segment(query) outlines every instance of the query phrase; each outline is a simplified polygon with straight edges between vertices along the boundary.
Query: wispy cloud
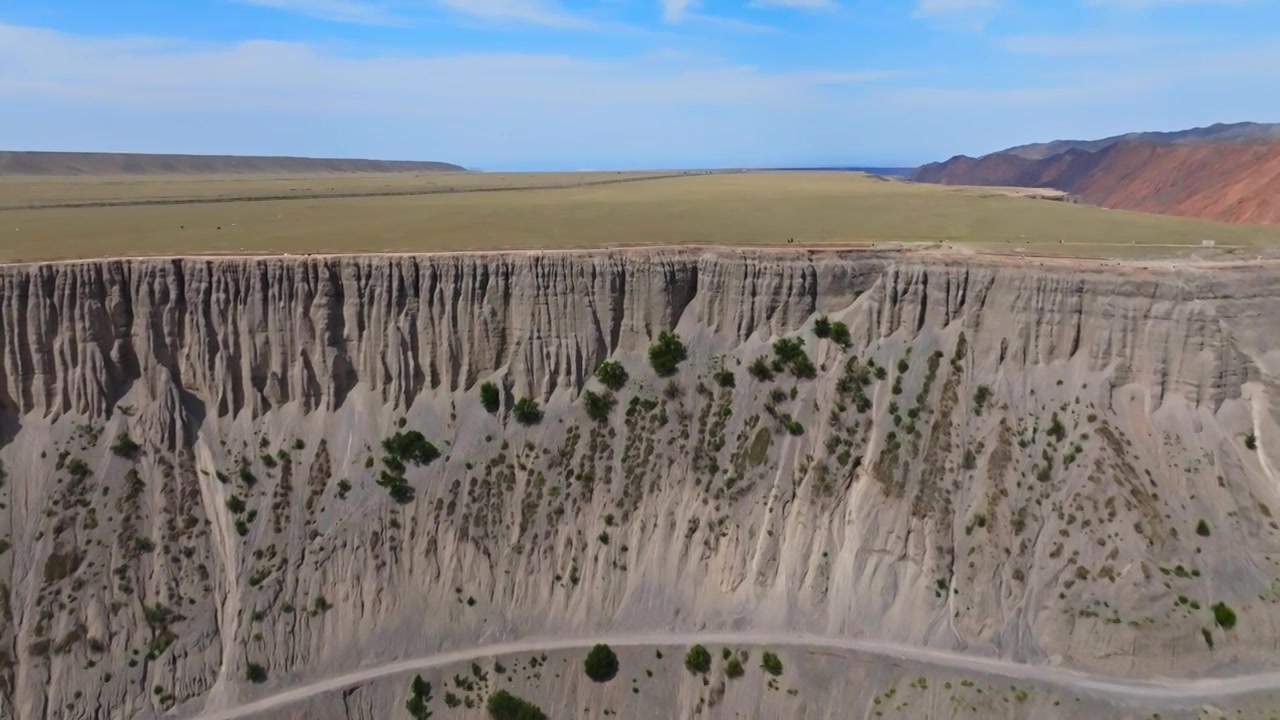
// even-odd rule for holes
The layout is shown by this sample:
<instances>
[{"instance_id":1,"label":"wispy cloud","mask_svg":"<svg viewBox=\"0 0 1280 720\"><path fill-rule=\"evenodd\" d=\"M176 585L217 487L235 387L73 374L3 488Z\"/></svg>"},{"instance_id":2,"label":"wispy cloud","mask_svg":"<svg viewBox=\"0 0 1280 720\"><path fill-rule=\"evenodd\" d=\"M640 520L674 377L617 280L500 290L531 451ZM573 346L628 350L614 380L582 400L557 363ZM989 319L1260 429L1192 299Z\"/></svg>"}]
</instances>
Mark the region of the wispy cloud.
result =
<instances>
[{"instance_id":1,"label":"wispy cloud","mask_svg":"<svg viewBox=\"0 0 1280 720\"><path fill-rule=\"evenodd\" d=\"M991 11L997 9L1000 0L918 0L914 14L916 17L931 18L954 15L960 13L969 13L977 11Z\"/></svg>"},{"instance_id":2,"label":"wispy cloud","mask_svg":"<svg viewBox=\"0 0 1280 720\"><path fill-rule=\"evenodd\" d=\"M768 26L739 19L705 14L697 11L701 4L699 0L659 0L663 20L669 24L697 23L718 28L741 32L771 32L775 29Z\"/></svg>"},{"instance_id":3,"label":"wispy cloud","mask_svg":"<svg viewBox=\"0 0 1280 720\"><path fill-rule=\"evenodd\" d=\"M559 5L538 0L439 0L440 5L452 11L487 20L506 22L516 22L553 27L587 29L599 26L596 22L569 12Z\"/></svg>"},{"instance_id":4,"label":"wispy cloud","mask_svg":"<svg viewBox=\"0 0 1280 720\"><path fill-rule=\"evenodd\" d=\"M372 2L365 2L361 0L233 0L242 4L287 11L336 22L379 25L398 23L400 19L383 6Z\"/></svg>"},{"instance_id":5,"label":"wispy cloud","mask_svg":"<svg viewBox=\"0 0 1280 720\"><path fill-rule=\"evenodd\" d=\"M1114 55L1148 51L1182 42L1182 38L1168 36L1085 34L1010 35L997 40L996 45L1005 51L1018 54L1059 57Z\"/></svg>"},{"instance_id":6,"label":"wispy cloud","mask_svg":"<svg viewBox=\"0 0 1280 720\"><path fill-rule=\"evenodd\" d=\"M1180 5L1239 5L1257 2L1261 0L1084 0L1084 4L1090 6L1105 6L1126 9L1142 9L1152 7Z\"/></svg>"},{"instance_id":7,"label":"wispy cloud","mask_svg":"<svg viewBox=\"0 0 1280 720\"><path fill-rule=\"evenodd\" d=\"M781 8L803 10L832 10L839 6L832 0L753 0L749 3L752 7L765 8Z\"/></svg>"}]
</instances>

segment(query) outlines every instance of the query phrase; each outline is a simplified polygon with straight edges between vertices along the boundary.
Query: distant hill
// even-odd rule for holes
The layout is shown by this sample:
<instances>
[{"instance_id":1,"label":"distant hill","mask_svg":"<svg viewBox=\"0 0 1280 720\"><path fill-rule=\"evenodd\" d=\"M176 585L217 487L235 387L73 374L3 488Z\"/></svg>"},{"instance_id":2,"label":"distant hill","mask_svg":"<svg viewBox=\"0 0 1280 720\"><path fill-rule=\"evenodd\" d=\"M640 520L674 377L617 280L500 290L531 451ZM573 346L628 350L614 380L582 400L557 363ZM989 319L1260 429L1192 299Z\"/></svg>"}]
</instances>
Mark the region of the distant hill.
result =
<instances>
[{"instance_id":1,"label":"distant hill","mask_svg":"<svg viewBox=\"0 0 1280 720\"><path fill-rule=\"evenodd\" d=\"M1187 144L1209 142L1228 142L1280 140L1280 123L1267 124L1248 122L1229 124L1217 124L1206 127L1168 132L1135 132L1094 140L1060 140L1012 147L994 154L1009 154L1031 159L1042 159L1073 150L1096 151L1120 142L1141 142L1157 144Z\"/></svg>"},{"instance_id":2,"label":"distant hill","mask_svg":"<svg viewBox=\"0 0 1280 720\"><path fill-rule=\"evenodd\" d=\"M203 155L55 152L0 151L0 175L149 175L172 174L275 174L298 173L409 172L436 172L465 171L463 167L445 162L387 161L379 160Z\"/></svg>"},{"instance_id":3,"label":"distant hill","mask_svg":"<svg viewBox=\"0 0 1280 720\"><path fill-rule=\"evenodd\" d=\"M1233 222L1280 224L1280 142L1163 144L1130 141L1115 143L1096 151L1073 149L1038 160L1000 152L980 158L960 157L918 168L909 178L919 182L950 184L1054 188L1074 194L1083 202L1113 208L1198 217Z\"/></svg>"}]
</instances>

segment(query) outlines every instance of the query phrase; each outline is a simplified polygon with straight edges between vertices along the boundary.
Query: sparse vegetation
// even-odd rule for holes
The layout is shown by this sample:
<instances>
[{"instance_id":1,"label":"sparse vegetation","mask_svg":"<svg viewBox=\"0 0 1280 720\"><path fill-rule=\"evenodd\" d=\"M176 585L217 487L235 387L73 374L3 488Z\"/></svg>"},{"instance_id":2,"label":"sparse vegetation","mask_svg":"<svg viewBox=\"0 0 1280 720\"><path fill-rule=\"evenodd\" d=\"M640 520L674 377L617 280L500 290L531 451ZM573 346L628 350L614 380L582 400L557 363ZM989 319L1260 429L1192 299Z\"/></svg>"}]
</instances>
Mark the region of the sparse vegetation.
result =
<instances>
[{"instance_id":1,"label":"sparse vegetation","mask_svg":"<svg viewBox=\"0 0 1280 720\"><path fill-rule=\"evenodd\" d=\"M768 358L764 356L757 356L748 367L749 374L759 381L765 382L773 380L775 375L770 365Z\"/></svg>"},{"instance_id":2,"label":"sparse vegetation","mask_svg":"<svg viewBox=\"0 0 1280 720\"><path fill-rule=\"evenodd\" d=\"M517 401L512 410L513 416L520 425L531 426L540 423L543 417L543 413L537 401L531 398L525 397Z\"/></svg>"},{"instance_id":3,"label":"sparse vegetation","mask_svg":"<svg viewBox=\"0 0 1280 720\"><path fill-rule=\"evenodd\" d=\"M432 688L431 684L422 679L421 675L417 675L411 683L410 695L406 702L406 709L414 720L426 720L434 715L429 709L429 704L431 700Z\"/></svg>"},{"instance_id":4,"label":"sparse vegetation","mask_svg":"<svg viewBox=\"0 0 1280 720\"><path fill-rule=\"evenodd\" d=\"M600 393L596 393L587 389L584 393L584 403L587 413L590 418L599 422L603 422L607 420L612 409L616 403L614 396L610 392Z\"/></svg>"},{"instance_id":5,"label":"sparse vegetation","mask_svg":"<svg viewBox=\"0 0 1280 720\"><path fill-rule=\"evenodd\" d=\"M499 690L488 698L487 709L491 720L548 720L548 716L539 708L531 703L505 690Z\"/></svg>"},{"instance_id":6,"label":"sparse vegetation","mask_svg":"<svg viewBox=\"0 0 1280 720\"><path fill-rule=\"evenodd\" d=\"M852 344L850 331L846 323L839 321L832 322L831 333L831 341L843 348L847 349Z\"/></svg>"},{"instance_id":7,"label":"sparse vegetation","mask_svg":"<svg viewBox=\"0 0 1280 720\"><path fill-rule=\"evenodd\" d=\"M266 682L268 676L266 668L262 665L254 662L249 662L246 666L246 671L245 676L248 681L255 684L260 684Z\"/></svg>"},{"instance_id":8,"label":"sparse vegetation","mask_svg":"<svg viewBox=\"0 0 1280 720\"><path fill-rule=\"evenodd\" d=\"M117 436L110 449L112 453L120 457L132 460L137 458L141 450L141 446L134 441L127 432L123 431L117 435Z\"/></svg>"},{"instance_id":9,"label":"sparse vegetation","mask_svg":"<svg viewBox=\"0 0 1280 720\"><path fill-rule=\"evenodd\" d=\"M684 663L689 672L697 674L705 674L710 671L712 660L711 654L703 645L695 645L685 654Z\"/></svg>"},{"instance_id":10,"label":"sparse vegetation","mask_svg":"<svg viewBox=\"0 0 1280 720\"><path fill-rule=\"evenodd\" d=\"M1228 631L1233 629L1237 622L1237 616L1233 609L1224 602L1220 601L1211 606L1216 625Z\"/></svg>"},{"instance_id":11,"label":"sparse vegetation","mask_svg":"<svg viewBox=\"0 0 1280 720\"><path fill-rule=\"evenodd\" d=\"M672 332L663 331L659 336L655 344L650 347L649 354L650 363L659 377L670 377L677 372L679 364L687 359L687 349L678 335Z\"/></svg>"},{"instance_id":12,"label":"sparse vegetation","mask_svg":"<svg viewBox=\"0 0 1280 720\"><path fill-rule=\"evenodd\" d=\"M596 371L595 376L605 387L614 392L620 391L629 379L629 375L620 362L616 361L605 361Z\"/></svg>"},{"instance_id":13,"label":"sparse vegetation","mask_svg":"<svg viewBox=\"0 0 1280 720\"><path fill-rule=\"evenodd\" d=\"M726 662L724 671L727 678L732 679L737 679L743 676L745 672L742 662L736 657L732 657Z\"/></svg>"},{"instance_id":14,"label":"sparse vegetation","mask_svg":"<svg viewBox=\"0 0 1280 720\"><path fill-rule=\"evenodd\" d=\"M587 676L593 681L599 683L609 682L617 675L619 667L617 656L607 644L598 644L593 647L584 660L584 669Z\"/></svg>"},{"instance_id":15,"label":"sparse vegetation","mask_svg":"<svg viewBox=\"0 0 1280 720\"><path fill-rule=\"evenodd\" d=\"M500 403L501 395L498 386L492 382L484 382L479 389L480 401L483 408L490 414L496 414L500 408Z\"/></svg>"}]
</instances>

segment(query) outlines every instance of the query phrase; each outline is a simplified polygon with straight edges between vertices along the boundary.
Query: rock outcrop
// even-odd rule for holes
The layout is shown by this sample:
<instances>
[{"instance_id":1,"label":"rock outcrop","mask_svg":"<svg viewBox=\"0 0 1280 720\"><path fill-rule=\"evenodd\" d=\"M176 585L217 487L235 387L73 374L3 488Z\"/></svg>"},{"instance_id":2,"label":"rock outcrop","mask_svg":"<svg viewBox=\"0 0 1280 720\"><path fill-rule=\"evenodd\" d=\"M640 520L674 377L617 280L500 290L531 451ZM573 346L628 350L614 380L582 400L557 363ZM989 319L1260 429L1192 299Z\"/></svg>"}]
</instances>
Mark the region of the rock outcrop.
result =
<instances>
[{"instance_id":1,"label":"rock outcrop","mask_svg":"<svg viewBox=\"0 0 1280 720\"><path fill-rule=\"evenodd\" d=\"M613 252L103 261L0 267L0 716L131 719L221 706L355 666L519 636L616 630L761 628L872 637L1123 674L1192 674L1273 665L1280 645L1279 513L1280 268L1273 266L1126 265L1014 260L937 253L650 250ZM646 359L650 344L662 331L676 331L689 351L673 378L658 378ZM592 375L608 359L621 361L631 379L610 393ZM770 362L775 339L800 338L813 371L796 359ZM414 430L439 452L406 453L382 443ZM848 328L848 347L831 339L814 336L819 316ZM520 424L511 409L523 397L539 402L541 422ZM497 385L501 408L490 414L478 398L481 383ZM586 390L613 408L603 422L587 416ZM1238 617L1230 628L1210 608L1221 601Z\"/></svg>"}]
</instances>

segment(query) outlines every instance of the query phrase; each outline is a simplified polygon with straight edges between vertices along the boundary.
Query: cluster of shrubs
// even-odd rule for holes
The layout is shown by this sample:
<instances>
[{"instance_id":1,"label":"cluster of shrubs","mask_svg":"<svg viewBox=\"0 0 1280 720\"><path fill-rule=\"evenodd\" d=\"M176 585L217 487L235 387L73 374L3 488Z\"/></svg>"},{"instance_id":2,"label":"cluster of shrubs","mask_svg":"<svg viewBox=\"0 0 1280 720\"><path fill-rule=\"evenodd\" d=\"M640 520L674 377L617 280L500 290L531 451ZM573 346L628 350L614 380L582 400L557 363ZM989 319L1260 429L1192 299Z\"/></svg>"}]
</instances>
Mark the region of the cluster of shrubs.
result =
<instances>
[{"instance_id":1,"label":"cluster of shrubs","mask_svg":"<svg viewBox=\"0 0 1280 720\"><path fill-rule=\"evenodd\" d=\"M376 483L386 489L393 500L401 505L411 502L417 494L404 476L408 464L419 466L426 466L441 456L439 450L424 437L419 431L399 432L383 441L384 456L383 461L385 467Z\"/></svg>"}]
</instances>

